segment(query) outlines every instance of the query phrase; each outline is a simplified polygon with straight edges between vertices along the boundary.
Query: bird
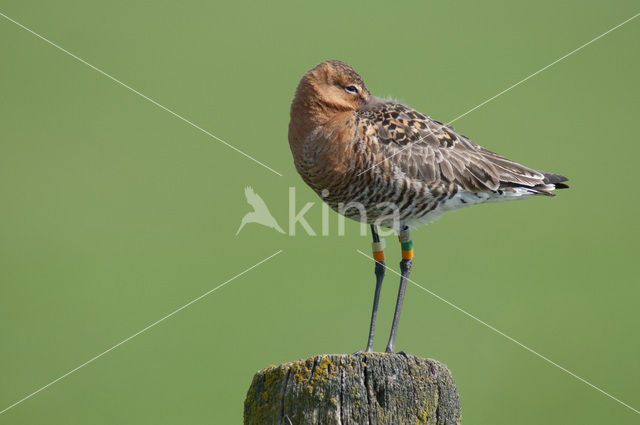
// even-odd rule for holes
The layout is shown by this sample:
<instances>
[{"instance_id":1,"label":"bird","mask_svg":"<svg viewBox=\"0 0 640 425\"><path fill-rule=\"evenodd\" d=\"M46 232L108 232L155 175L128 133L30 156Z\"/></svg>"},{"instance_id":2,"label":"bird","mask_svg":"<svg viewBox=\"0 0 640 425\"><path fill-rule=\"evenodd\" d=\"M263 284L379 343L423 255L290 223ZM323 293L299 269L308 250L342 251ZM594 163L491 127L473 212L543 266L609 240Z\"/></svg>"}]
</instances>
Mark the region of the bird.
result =
<instances>
[{"instance_id":1,"label":"bird","mask_svg":"<svg viewBox=\"0 0 640 425\"><path fill-rule=\"evenodd\" d=\"M254 191L252 187L249 186L245 188L245 194L248 204L253 207L254 211L248 213L243 216L240 226L235 234L238 235L246 223L257 223L274 229L281 233L285 233L270 212L263 199Z\"/></svg>"},{"instance_id":2,"label":"bird","mask_svg":"<svg viewBox=\"0 0 640 425\"><path fill-rule=\"evenodd\" d=\"M414 253L410 230L433 221L446 212L481 203L523 199L535 196L555 196L553 190L568 188L567 177L526 167L478 145L451 127L401 103L372 96L359 74L347 63L327 59L305 73L297 86L291 106L288 139L296 170L302 178L332 209L349 218L370 224L376 283L366 351L372 351L380 292L385 272L384 241L379 237L378 226L396 230L401 247L400 281L391 330L385 352L394 353L399 320L406 287L413 263Z\"/></svg>"}]
</instances>

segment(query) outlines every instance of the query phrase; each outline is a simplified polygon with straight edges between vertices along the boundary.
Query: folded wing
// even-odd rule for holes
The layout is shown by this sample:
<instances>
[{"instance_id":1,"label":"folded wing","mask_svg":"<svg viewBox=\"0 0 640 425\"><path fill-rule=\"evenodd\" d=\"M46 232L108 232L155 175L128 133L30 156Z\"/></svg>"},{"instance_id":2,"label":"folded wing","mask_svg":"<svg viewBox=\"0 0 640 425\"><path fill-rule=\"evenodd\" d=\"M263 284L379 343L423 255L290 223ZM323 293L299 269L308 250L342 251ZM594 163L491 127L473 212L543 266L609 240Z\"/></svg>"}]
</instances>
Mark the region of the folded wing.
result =
<instances>
[{"instance_id":1,"label":"folded wing","mask_svg":"<svg viewBox=\"0 0 640 425\"><path fill-rule=\"evenodd\" d=\"M494 191L507 187L518 187L531 188L536 193L551 195L550 189L568 187L560 182L567 181L565 177L535 170L507 159L472 142L466 137L454 131L452 127L432 119L399 103L375 100L359 112L359 117L368 129L370 134L375 134L380 152L396 168L410 178L420 180L431 185L455 183L469 192Z\"/></svg>"}]
</instances>

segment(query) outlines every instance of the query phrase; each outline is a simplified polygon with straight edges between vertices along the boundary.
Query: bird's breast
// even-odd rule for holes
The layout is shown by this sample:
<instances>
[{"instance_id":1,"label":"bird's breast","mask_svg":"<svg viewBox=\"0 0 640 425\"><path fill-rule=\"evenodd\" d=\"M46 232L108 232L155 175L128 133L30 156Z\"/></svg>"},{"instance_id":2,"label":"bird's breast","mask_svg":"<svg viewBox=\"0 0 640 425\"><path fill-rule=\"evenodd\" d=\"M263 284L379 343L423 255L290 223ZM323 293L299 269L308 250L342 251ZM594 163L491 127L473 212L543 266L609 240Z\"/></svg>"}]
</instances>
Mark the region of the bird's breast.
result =
<instances>
[{"instance_id":1,"label":"bird's breast","mask_svg":"<svg viewBox=\"0 0 640 425\"><path fill-rule=\"evenodd\" d=\"M294 161L297 170L306 182L319 193L324 189L328 189L338 182L346 182L354 167L357 140L355 123L352 114L337 114L322 124L309 129L305 132L290 132L290 143L294 157Z\"/></svg>"}]
</instances>

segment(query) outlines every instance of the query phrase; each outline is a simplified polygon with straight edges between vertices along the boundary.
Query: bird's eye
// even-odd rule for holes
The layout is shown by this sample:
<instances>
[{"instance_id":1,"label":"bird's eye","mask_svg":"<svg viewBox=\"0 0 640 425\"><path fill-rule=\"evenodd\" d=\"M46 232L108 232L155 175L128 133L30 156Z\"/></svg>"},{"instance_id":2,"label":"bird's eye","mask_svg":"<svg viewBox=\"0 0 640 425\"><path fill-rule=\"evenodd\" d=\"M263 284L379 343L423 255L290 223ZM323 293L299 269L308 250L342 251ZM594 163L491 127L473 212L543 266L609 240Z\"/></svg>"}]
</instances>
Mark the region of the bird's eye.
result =
<instances>
[{"instance_id":1,"label":"bird's eye","mask_svg":"<svg viewBox=\"0 0 640 425\"><path fill-rule=\"evenodd\" d=\"M351 94L357 94L358 90L356 86L350 85L352 86L349 86L345 87L345 91L346 91Z\"/></svg>"}]
</instances>

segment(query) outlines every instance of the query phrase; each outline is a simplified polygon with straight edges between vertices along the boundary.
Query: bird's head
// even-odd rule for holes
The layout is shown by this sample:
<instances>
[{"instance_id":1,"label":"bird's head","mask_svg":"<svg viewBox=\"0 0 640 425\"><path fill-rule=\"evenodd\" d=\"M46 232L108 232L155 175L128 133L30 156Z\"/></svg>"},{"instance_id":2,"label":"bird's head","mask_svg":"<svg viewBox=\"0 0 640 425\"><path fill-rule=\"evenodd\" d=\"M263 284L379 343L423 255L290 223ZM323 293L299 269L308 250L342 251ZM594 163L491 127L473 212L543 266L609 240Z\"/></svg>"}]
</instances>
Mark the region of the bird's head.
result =
<instances>
[{"instance_id":1,"label":"bird's head","mask_svg":"<svg viewBox=\"0 0 640 425\"><path fill-rule=\"evenodd\" d=\"M301 163L304 150L317 152L314 160L318 160L317 149L322 150L327 157L326 163L344 160L345 156L339 153L343 150L344 143L350 140L348 135L354 133L348 123L353 123L353 116L362 106L368 102L371 96L360 76L353 68L343 62L333 60L322 62L304 74L298 86L291 107L291 116L288 135L289 143L297 165ZM315 140L312 144L322 140L323 142L316 146L307 146L308 140ZM314 132L318 137L309 138ZM342 163L334 167L343 167Z\"/></svg>"},{"instance_id":2,"label":"bird's head","mask_svg":"<svg viewBox=\"0 0 640 425\"><path fill-rule=\"evenodd\" d=\"M361 77L351 66L336 60L329 60L319 64L304 75L299 83L292 107L306 108L308 113L323 113L357 111L371 96Z\"/></svg>"}]
</instances>

